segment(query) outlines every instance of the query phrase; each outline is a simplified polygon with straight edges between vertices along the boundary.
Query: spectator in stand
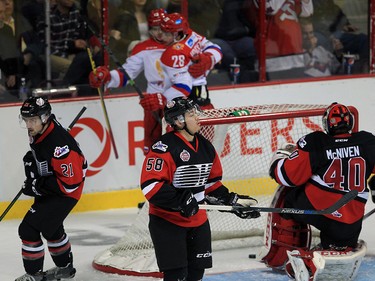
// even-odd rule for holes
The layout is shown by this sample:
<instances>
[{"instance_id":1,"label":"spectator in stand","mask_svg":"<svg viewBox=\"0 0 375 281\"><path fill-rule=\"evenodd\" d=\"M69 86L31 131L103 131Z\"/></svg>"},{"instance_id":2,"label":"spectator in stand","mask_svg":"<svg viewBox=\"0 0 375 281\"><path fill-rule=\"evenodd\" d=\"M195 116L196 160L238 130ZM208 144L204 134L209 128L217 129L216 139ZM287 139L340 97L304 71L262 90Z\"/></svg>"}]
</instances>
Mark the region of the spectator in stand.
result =
<instances>
[{"instance_id":1,"label":"spectator in stand","mask_svg":"<svg viewBox=\"0 0 375 281\"><path fill-rule=\"evenodd\" d=\"M50 58L51 62L52 72L59 74L62 78L64 85L78 85L79 89L79 95L88 95L97 94L91 88L87 87L88 83L88 77L91 70L91 64L87 52L87 47L92 47L94 60L97 66L102 64L102 57L100 44L94 36L90 37L85 22L73 0L56 0L56 5L51 8L50 18L51 52ZM45 22L43 17L38 23L37 28L39 39L45 43Z\"/></svg>"},{"instance_id":2,"label":"spectator in stand","mask_svg":"<svg viewBox=\"0 0 375 281\"><path fill-rule=\"evenodd\" d=\"M302 37L301 28L299 22L299 17L305 17L310 16L313 12L312 0L275 0L266 2L266 32L265 36L266 42L266 71L269 80L278 79L286 79L304 77L304 73L305 67L302 42ZM257 33L255 39L255 46L259 57L260 49L259 18L259 0L252 0L249 4L248 14L248 19L252 21L252 25L256 26Z\"/></svg>"},{"instance_id":3,"label":"spectator in stand","mask_svg":"<svg viewBox=\"0 0 375 281\"><path fill-rule=\"evenodd\" d=\"M332 52L341 60L343 53L358 54L359 56L359 61L354 64L353 69L353 73L364 73L368 72L369 66L369 39L367 35L362 33L356 33L357 27L352 25L343 11L333 0L313 0L314 12L312 19L315 30L315 35L317 36L319 44Z\"/></svg>"},{"instance_id":4,"label":"spectator in stand","mask_svg":"<svg viewBox=\"0 0 375 281\"><path fill-rule=\"evenodd\" d=\"M148 26L147 22L147 18L151 10L156 8L152 0L125 0L122 5L124 8L117 16L113 23L111 34L115 40L111 40L111 44L110 46L112 50L118 57L119 61L125 61L127 56L127 52L132 52L129 48L132 41L143 41L149 38Z\"/></svg>"},{"instance_id":5,"label":"spectator in stand","mask_svg":"<svg viewBox=\"0 0 375 281\"><path fill-rule=\"evenodd\" d=\"M222 15L222 5L225 0L206 0L204 1L189 1L188 6L188 21L191 28L193 30L199 34L204 36L209 39L215 38L215 33L220 19ZM181 8L182 0L169 0L166 9L168 13L172 13L176 12L182 14Z\"/></svg>"},{"instance_id":6,"label":"spectator in stand","mask_svg":"<svg viewBox=\"0 0 375 281\"><path fill-rule=\"evenodd\" d=\"M303 39L303 47L305 51L305 63L306 67L305 74L312 77L318 77L329 76L333 74L337 74L340 69L341 64L333 54L322 46L318 45L318 40L314 33L313 23L312 25L311 17L308 17L299 19L302 31Z\"/></svg>"},{"instance_id":7,"label":"spectator in stand","mask_svg":"<svg viewBox=\"0 0 375 281\"><path fill-rule=\"evenodd\" d=\"M0 65L1 75L4 79L1 92L3 95L6 90L15 89L16 84L17 64L19 53L17 48L15 39L13 35L13 32L10 26L4 23L6 17L5 14L6 6L5 1L0 1Z\"/></svg>"},{"instance_id":8,"label":"spectator in stand","mask_svg":"<svg viewBox=\"0 0 375 281\"><path fill-rule=\"evenodd\" d=\"M230 70L230 64L236 63L240 65L240 73L239 82L252 82L257 81L258 77L254 70L254 66L256 55L254 44L255 29L254 28L247 19L245 13L247 1L243 0L225 0L222 7L222 13L217 30L212 41L220 46L223 53L223 57L219 68L223 68L226 72Z\"/></svg>"}]
</instances>

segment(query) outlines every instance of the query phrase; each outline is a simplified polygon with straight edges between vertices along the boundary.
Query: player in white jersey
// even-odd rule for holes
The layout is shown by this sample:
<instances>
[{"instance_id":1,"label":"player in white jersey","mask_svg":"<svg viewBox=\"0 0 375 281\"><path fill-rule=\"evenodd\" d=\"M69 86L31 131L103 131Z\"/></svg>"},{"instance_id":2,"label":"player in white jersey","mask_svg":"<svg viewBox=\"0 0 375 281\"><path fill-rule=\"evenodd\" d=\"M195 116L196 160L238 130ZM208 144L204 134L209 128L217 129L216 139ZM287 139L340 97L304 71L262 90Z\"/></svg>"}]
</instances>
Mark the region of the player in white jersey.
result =
<instances>
[{"instance_id":1,"label":"player in white jersey","mask_svg":"<svg viewBox=\"0 0 375 281\"><path fill-rule=\"evenodd\" d=\"M187 96L194 101L203 109L213 108L209 98L206 76L216 63L220 62L222 55L221 48L204 37L191 30L188 23L184 17L177 13L173 13L165 16L160 25L163 32L162 39L168 46L161 57L162 65L168 79L165 80L164 96L169 100L181 96Z\"/></svg>"},{"instance_id":2,"label":"player in white jersey","mask_svg":"<svg viewBox=\"0 0 375 281\"><path fill-rule=\"evenodd\" d=\"M149 150L149 148L161 135L162 130L160 121L163 116L164 100L162 94L164 86L164 76L160 62L160 57L166 47L161 40L161 30L159 26L162 18L166 15L164 9L155 9L150 12L148 19L150 38L137 44L133 49L131 54L121 68L109 71L106 66L100 66L94 71L90 73L90 86L96 88L100 87L104 84L108 88L113 88L124 87L128 81L124 72L124 69L131 79L135 79L143 70L147 83L146 93L140 102L144 110L144 153L146 154Z\"/></svg>"}]
</instances>

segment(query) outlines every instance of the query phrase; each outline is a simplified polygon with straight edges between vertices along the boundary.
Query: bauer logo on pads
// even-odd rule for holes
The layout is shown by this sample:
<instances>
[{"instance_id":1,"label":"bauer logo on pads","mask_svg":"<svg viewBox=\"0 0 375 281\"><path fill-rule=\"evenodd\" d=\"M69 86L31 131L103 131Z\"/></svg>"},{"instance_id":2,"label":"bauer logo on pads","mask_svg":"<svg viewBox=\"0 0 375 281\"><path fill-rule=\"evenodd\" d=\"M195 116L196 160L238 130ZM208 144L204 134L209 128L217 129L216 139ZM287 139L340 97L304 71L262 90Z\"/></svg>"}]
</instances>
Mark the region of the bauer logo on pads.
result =
<instances>
[{"instance_id":1,"label":"bauer logo on pads","mask_svg":"<svg viewBox=\"0 0 375 281\"><path fill-rule=\"evenodd\" d=\"M68 145L66 145L62 147L56 147L54 152L54 156L55 158L59 158L64 155L68 153L69 153L70 150L69 149Z\"/></svg>"}]
</instances>

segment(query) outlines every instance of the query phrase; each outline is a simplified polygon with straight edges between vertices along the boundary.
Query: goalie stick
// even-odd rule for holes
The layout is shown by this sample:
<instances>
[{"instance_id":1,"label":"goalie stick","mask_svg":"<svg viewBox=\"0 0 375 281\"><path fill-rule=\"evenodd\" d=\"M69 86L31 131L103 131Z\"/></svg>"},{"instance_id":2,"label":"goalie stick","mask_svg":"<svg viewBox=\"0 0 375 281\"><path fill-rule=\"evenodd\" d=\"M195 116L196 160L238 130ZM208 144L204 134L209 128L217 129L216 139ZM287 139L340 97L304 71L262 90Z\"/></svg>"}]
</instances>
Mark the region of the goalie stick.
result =
<instances>
[{"instance_id":1,"label":"goalie stick","mask_svg":"<svg viewBox=\"0 0 375 281\"><path fill-rule=\"evenodd\" d=\"M8 206L4 211L0 217L0 221L2 221L2 220L13 206L21 195L23 194L23 188L20 189L20 190ZM66 130L69 132L73 127L78 120L82 115L87 108L88 107L84 106L82 108L71 123Z\"/></svg>"},{"instance_id":2,"label":"goalie stick","mask_svg":"<svg viewBox=\"0 0 375 281\"><path fill-rule=\"evenodd\" d=\"M334 212L340 208L345 205L356 197L359 192L355 190L351 190L353 191L348 192L332 205L330 207L320 210L297 209L295 208L283 208L261 207L248 207L238 206L220 205L216 205L200 204L199 207L201 209L210 210L227 211L232 212L239 209L246 211L270 212L275 213L293 214L306 215L321 215L330 214Z\"/></svg>"}]
</instances>

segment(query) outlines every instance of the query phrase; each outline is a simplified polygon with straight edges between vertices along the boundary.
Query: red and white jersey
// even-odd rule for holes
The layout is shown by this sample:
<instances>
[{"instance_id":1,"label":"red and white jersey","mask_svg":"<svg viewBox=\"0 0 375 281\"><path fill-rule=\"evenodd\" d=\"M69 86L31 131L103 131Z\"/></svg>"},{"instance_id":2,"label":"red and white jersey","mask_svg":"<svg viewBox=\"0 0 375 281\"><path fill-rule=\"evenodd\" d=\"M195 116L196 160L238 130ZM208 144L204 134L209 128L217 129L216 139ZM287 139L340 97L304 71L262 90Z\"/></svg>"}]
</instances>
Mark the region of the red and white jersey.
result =
<instances>
[{"instance_id":1,"label":"red and white jersey","mask_svg":"<svg viewBox=\"0 0 375 281\"><path fill-rule=\"evenodd\" d=\"M269 57L303 53L302 42L302 34L298 18L302 13L306 17L312 14L313 10L311 1L297 0L270 0L266 2L267 25L266 30L266 56ZM255 40L255 45L259 44L259 40Z\"/></svg>"},{"instance_id":2,"label":"red and white jersey","mask_svg":"<svg viewBox=\"0 0 375 281\"><path fill-rule=\"evenodd\" d=\"M123 67L131 79L135 79L143 70L147 83L146 93L162 93L164 88L164 83L165 77L161 65L160 58L166 47L165 45L161 44L150 38L148 40L138 43L133 49L131 54L123 65ZM128 81L120 70L113 70L109 73L111 74L111 79L107 86L109 88L124 87Z\"/></svg>"},{"instance_id":3,"label":"red and white jersey","mask_svg":"<svg viewBox=\"0 0 375 281\"><path fill-rule=\"evenodd\" d=\"M205 75L194 79L187 70L192 63L191 58L195 55L205 52L209 52L214 56L215 64L221 60L222 56L221 48L216 44L213 43L203 36L200 35L190 29L184 39L169 46L164 52L161 57L162 67L166 74L164 94L168 101L176 97L187 96L190 94L192 86L206 85L207 81Z\"/></svg>"},{"instance_id":4,"label":"red and white jersey","mask_svg":"<svg viewBox=\"0 0 375 281\"><path fill-rule=\"evenodd\" d=\"M279 160L274 169L271 170L271 175L280 185L289 186L305 186L305 192L312 205L317 209L323 209L330 206L343 196L347 192L354 190L358 190L358 196L347 204L335 212L325 216L331 219L350 224L355 222L363 217L365 209L365 204L368 198L369 193L367 187L367 181L371 174L375 172L375 137L373 134L363 131L357 133L338 135L334 137L319 131L308 134L301 138L297 143L297 149L287 158Z\"/></svg>"},{"instance_id":5,"label":"red and white jersey","mask_svg":"<svg viewBox=\"0 0 375 281\"><path fill-rule=\"evenodd\" d=\"M141 188L144 195L150 204L149 212L170 222L185 227L195 227L203 224L207 219L207 215L205 210L199 210L197 214L187 218L182 216L179 211L181 202L181 192L189 189L199 203L205 199L206 194L223 187L221 182L222 174L222 168L220 160L212 144L198 133L190 144L178 131L173 131L163 135L158 142L153 145L150 152L146 155L141 172Z\"/></svg>"}]
</instances>

